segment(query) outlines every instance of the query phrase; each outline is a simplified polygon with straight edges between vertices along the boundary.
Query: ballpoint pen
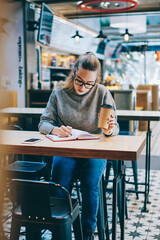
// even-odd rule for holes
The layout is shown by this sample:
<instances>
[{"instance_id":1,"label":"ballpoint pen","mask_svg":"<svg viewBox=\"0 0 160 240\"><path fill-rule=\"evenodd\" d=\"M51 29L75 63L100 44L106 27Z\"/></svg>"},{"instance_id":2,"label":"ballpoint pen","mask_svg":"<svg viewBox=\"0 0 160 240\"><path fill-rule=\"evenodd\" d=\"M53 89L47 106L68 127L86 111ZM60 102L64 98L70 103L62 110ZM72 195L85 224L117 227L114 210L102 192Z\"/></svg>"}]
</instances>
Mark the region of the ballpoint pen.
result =
<instances>
[{"instance_id":1,"label":"ballpoint pen","mask_svg":"<svg viewBox=\"0 0 160 240\"><path fill-rule=\"evenodd\" d=\"M62 124L66 127L68 127L66 125L59 115L57 115ZM72 136L71 132L70 135Z\"/></svg>"}]
</instances>

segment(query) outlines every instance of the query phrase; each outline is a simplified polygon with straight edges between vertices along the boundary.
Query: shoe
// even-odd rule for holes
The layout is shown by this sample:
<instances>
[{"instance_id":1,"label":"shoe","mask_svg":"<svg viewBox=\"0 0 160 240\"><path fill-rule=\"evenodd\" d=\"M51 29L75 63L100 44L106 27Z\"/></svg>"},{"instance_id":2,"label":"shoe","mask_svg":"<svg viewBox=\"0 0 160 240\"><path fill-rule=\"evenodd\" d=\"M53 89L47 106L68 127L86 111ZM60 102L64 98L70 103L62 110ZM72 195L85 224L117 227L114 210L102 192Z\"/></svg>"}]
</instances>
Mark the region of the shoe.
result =
<instances>
[{"instance_id":1,"label":"shoe","mask_svg":"<svg viewBox=\"0 0 160 240\"><path fill-rule=\"evenodd\" d=\"M94 240L94 235L95 237L94 232L90 232L90 233L85 234L83 240Z\"/></svg>"}]
</instances>

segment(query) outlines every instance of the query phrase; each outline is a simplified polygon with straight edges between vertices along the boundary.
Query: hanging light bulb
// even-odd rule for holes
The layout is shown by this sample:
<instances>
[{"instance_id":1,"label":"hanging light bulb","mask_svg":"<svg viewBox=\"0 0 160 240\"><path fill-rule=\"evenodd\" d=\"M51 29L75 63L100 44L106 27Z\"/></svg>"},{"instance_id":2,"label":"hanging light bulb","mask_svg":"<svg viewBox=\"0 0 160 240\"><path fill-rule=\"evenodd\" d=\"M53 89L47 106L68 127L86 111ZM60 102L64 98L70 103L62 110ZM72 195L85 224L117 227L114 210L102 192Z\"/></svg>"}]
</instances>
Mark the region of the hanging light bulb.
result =
<instances>
[{"instance_id":1,"label":"hanging light bulb","mask_svg":"<svg viewBox=\"0 0 160 240\"><path fill-rule=\"evenodd\" d=\"M127 59L130 59L131 57L130 53L128 51L126 55Z\"/></svg>"},{"instance_id":2,"label":"hanging light bulb","mask_svg":"<svg viewBox=\"0 0 160 240\"><path fill-rule=\"evenodd\" d=\"M157 59L157 53L155 51L154 56L154 58Z\"/></svg>"},{"instance_id":3,"label":"hanging light bulb","mask_svg":"<svg viewBox=\"0 0 160 240\"><path fill-rule=\"evenodd\" d=\"M76 34L71 37L72 38L74 38L76 42L79 42L79 39L84 37L80 35L78 30L76 30ZM76 21L76 25L78 25L78 1L76 4L76 16L77 14Z\"/></svg>"},{"instance_id":4,"label":"hanging light bulb","mask_svg":"<svg viewBox=\"0 0 160 240\"><path fill-rule=\"evenodd\" d=\"M143 60L144 56L144 52L141 52L140 56Z\"/></svg>"},{"instance_id":5,"label":"hanging light bulb","mask_svg":"<svg viewBox=\"0 0 160 240\"><path fill-rule=\"evenodd\" d=\"M108 37L107 36L103 34L102 27L102 10L103 6L101 6L105 3L101 1L100 6L101 7L100 10L100 29L99 33L96 38L104 39Z\"/></svg>"},{"instance_id":6,"label":"hanging light bulb","mask_svg":"<svg viewBox=\"0 0 160 240\"><path fill-rule=\"evenodd\" d=\"M128 32L128 13L126 8L126 26L125 33L120 35L123 36L125 42L128 42L130 38L130 36L134 36ZM128 5L128 0L126 0L126 4Z\"/></svg>"},{"instance_id":7,"label":"hanging light bulb","mask_svg":"<svg viewBox=\"0 0 160 240\"><path fill-rule=\"evenodd\" d=\"M78 30L76 30L76 34L71 37L72 38L74 38L77 43L81 37L82 38L84 37L80 35Z\"/></svg>"},{"instance_id":8,"label":"hanging light bulb","mask_svg":"<svg viewBox=\"0 0 160 240\"><path fill-rule=\"evenodd\" d=\"M132 36L134 35L132 34L130 34L128 31L128 29L125 29L125 33L120 35L124 37L124 41L127 41L125 42L129 41L131 35Z\"/></svg>"}]
</instances>

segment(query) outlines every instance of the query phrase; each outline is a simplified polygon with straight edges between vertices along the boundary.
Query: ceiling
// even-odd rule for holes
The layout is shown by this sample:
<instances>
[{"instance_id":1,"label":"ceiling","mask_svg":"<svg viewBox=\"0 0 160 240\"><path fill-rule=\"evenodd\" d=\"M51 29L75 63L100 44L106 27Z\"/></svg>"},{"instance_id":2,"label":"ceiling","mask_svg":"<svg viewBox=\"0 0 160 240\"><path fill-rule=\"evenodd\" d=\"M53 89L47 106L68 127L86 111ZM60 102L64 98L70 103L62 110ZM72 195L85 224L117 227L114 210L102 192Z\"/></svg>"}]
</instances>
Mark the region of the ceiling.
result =
<instances>
[{"instance_id":1,"label":"ceiling","mask_svg":"<svg viewBox=\"0 0 160 240\"><path fill-rule=\"evenodd\" d=\"M79 22L95 31L100 31L100 21L102 22L101 27L103 31L108 37L111 40L121 40L122 38L118 28L112 28L110 25L110 19L114 17L115 18L118 16L127 16L131 15L135 17L142 15L146 15L147 27L147 31L144 33L134 34L130 39L130 41L155 41L160 43L160 0L137 0L137 7L132 10L128 11L118 12L111 12L113 13L107 12L104 13L100 12L94 12L81 10L77 6L78 1L74 0L70 1L66 0L33 0L32 2L39 4L45 2L50 7L58 12L67 18L77 22ZM119 0L119 2L124 1L125 3L125 0ZM126 0L126 4L129 0Z\"/></svg>"},{"instance_id":2,"label":"ceiling","mask_svg":"<svg viewBox=\"0 0 160 240\"><path fill-rule=\"evenodd\" d=\"M67 0L33 0L33 2L38 3L38 4L44 2L50 6L57 10L65 16L65 17L70 18L75 18L77 15L77 13L79 17L95 17L100 15L101 13L94 12L84 11L80 9L77 10L77 3L81 2L82 1L71 0L73 1ZM160 10L160 0L137 0L137 7L129 12L133 13L134 11L134 13L159 12ZM110 15L110 13L105 13L105 15ZM86 2L88 1L83 1ZM117 1L118 3L118 0ZM126 1L127 3L127 0Z\"/></svg>"}]
</instances>

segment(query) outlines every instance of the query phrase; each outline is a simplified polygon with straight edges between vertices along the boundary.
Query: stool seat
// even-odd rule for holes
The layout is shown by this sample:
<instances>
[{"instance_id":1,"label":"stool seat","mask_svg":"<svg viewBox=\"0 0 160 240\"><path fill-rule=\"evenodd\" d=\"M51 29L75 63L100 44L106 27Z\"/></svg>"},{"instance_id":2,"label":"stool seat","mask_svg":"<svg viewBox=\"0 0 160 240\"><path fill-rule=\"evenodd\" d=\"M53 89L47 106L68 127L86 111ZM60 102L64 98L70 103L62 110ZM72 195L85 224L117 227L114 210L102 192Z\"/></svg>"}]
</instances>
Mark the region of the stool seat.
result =
<instances>
[{"instance_id":1,"label":"stool seat","mask_svg":"<svg viewBox=\"0 0 160 240\"><path fill-rule=\"evenodd\" d=\"M43 175L43 171L47 169L46 168L47 164L43 162L39 162L25 161L15 161L4 168L4 172L6 177L9 178L14 178L31 179L37 179L41 176Z\"/></svg>"},{"instance_id":2,"label":"stool seat","mask_svg":"<svg viewBox=\"0 0 160 240\"><path fill-rule=\"evenodd\" d=\"M45 165L46 167L46 163L37 162L25 161L16 161L6 167L5 170L6 171L13 171L18 172L20 171L25 173L26 172L37 172L37 171L42 169Z\"/></svg>"}]
</instances>

